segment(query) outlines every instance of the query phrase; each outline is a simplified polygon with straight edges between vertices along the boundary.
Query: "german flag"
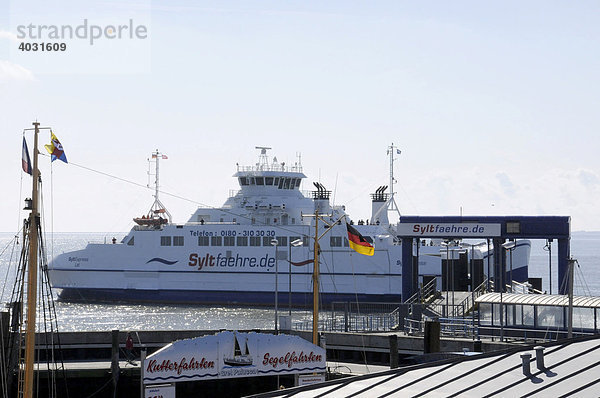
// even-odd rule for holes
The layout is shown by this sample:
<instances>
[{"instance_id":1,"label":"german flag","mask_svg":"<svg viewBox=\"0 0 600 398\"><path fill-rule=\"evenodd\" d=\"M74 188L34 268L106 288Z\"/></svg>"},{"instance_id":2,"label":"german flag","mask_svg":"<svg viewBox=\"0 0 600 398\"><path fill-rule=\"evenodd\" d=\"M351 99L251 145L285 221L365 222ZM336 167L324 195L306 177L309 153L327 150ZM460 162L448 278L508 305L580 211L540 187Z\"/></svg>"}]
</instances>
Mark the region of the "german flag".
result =
<instances>
[{"instance_id":1,"label":"german flag","mask_svg":"<svg viewBox=\"0 0 600 398\"><path fill-rule=\"evenodd\" d=\"M358 253L365 255L372 256L374 253L374 247L368 242L366 240L356 229L347 223L346 222L348 238L350 247Z\"/></svg>"}]
</instances>

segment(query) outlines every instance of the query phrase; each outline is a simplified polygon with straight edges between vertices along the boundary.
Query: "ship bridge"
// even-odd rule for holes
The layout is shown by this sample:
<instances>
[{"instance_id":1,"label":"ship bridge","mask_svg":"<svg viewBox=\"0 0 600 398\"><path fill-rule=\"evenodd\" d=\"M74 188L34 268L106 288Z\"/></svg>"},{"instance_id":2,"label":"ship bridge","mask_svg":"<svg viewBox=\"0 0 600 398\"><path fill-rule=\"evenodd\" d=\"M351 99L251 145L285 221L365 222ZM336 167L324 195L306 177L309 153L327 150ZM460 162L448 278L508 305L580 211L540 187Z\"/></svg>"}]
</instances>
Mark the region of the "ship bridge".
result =
<instances>
[{"instance_id":1,"label":"ship bridge","mask_svg":"<svg viewBox=\"0 0 600 398\"><path fill-rule=\"evenodd\" d=\"M302 172L301 160L299 154L297 160L291 167L284 162L279 162L275 156L270 160L267 154L267 150L272 149L268 147L255 147L261 151L258 162L254 165L248 166L241 166L237 163L237 171L233 176L237 178L242 190L252 189L269 190L272 194L276 190L294 190L298 191L302 181L306 177Z\"/></svg>"}]
</instances>

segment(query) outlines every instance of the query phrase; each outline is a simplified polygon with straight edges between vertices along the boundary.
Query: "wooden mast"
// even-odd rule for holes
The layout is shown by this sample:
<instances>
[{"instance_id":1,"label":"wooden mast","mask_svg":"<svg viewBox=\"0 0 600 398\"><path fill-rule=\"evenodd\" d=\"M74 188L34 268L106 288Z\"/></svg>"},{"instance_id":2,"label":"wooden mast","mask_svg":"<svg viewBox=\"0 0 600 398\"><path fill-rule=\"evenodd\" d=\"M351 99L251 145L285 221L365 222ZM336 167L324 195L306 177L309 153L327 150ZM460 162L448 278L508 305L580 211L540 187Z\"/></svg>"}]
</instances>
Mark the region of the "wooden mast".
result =
<instances>
[{"instance_id":1,"label":"wooden mast","mask_svg":"<svg viewBox=\"0 0 600 398\"><path fill-rule=\"evenodd\" d=\"M318 330L319 308L319 302L318 298L319 290L319 244L318 227L319 213L317 208L315 211L315 227L314 250L314 263L312 279L313 283L313 331L312 335L313 339L313 344L318 345Z\"/></svg>"},{"instance_id":2,"label":"wooden mast","mask_svg":"<svg viewBox=\"0 0 600 398\"><path fill-rule=\"evenodd\" d=\"M38 187L39 181L38 158L38 146L39 122L33 122L34 128L33 168L32 173L33 180L32 199L32 206L29 221L29 266L27 284L27 312L25 344L25 373L24 398L33 398L34 370L35 335L36 325L37 284L38 246Z\"/></svg>"}]
</instances>

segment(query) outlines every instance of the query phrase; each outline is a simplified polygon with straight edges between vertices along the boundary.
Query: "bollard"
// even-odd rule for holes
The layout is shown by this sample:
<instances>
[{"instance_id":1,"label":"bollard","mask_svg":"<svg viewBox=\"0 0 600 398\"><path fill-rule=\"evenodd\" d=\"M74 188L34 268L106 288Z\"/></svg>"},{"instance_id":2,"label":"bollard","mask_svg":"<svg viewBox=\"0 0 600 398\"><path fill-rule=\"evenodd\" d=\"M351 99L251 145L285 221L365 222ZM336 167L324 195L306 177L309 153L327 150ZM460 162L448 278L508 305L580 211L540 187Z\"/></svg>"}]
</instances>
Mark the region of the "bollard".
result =
<instances>
[{"instance_id":1,"label":"bollard","mask_svg":"<svg viewBox=\"0 0 600 398\"><path fill-rule=\"evenodd\" d=\"M424 340L424 353L429 353L440 352L440 321L425 321Z\"/></svg>"}]
</instances>

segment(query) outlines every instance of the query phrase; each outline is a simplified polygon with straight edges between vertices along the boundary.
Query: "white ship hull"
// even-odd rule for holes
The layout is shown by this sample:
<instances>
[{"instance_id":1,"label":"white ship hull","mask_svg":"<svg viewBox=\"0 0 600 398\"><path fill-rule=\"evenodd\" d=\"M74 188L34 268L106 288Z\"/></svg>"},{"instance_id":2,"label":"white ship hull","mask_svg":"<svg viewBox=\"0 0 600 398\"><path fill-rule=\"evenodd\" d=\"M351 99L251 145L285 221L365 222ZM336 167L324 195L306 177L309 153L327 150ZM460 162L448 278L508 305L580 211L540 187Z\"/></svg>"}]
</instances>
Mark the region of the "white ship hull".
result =
<instances>
[{"instance_id":1,"label":"white ship hull","mask_svg":"<svg viewBox=\"0 0 600 398\"><path fill-rule=\"evenodd\" d=\"M347 237L346 222L352 222L342 206L330 206L328 193L320 183L310 199L298 189L304 177L298 164L289 170L274 160L271 164L261 154L261 161L251 168L239 168L234 176L238 178L241 190L233 195L219 208L198 208L186 224L175 225L162 216L169 214L159 201L157 190L155 203L148 215L133 219L137 224L121 242L110 244L89 244L85 249L59 255L49 265L50 280L54 288L61 289L61 298L68 300L89 300L173 302L201 304L230 303L249 305L273 305L276 285L282 302L290 291L294 306L306 306L312 303L312 279L314 251L314 218L308 217L316 212L329 215L325 221L334 224L339 221L320 241L320 294L322 303L337 301L398 301L402 299L402 249L394 227L387 220L387 210L381 211L386 194L379 189L373 201L373 217L371 222L356 222L354 228L371 241L375 249L373 256L361 255L350 249ZM424 245L419 248L420 283L426 277L441 280L441 258L439 246ZM514 252L515 269L527 264L529 253L517 248ZM319 236L325 232L325 222L320 222ZM304 243L298 247L291 246L292 241ZM291 265L289 259L295 263L306 262L301 266ZM277 247L273 246L273 239L278 239Z\"/></svg>"}]
</instances>

